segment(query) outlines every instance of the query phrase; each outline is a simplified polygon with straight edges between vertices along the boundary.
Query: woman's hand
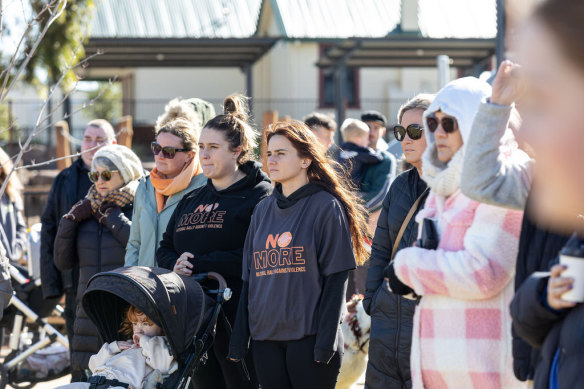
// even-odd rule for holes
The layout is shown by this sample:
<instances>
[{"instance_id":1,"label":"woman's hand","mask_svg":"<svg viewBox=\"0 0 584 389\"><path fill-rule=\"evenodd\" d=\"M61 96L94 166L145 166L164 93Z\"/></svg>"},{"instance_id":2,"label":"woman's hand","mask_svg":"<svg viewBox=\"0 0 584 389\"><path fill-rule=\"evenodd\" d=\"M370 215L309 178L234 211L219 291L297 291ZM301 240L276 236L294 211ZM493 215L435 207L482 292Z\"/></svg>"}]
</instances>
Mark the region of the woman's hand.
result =
<instances>
[{"instance_id":1,"label":"woman's hand","mask_svg":"<svg viewBox=\"0 0 584 389\"><path fill-rule=\"evenodd\" d=\"M120 350L121 351L123 351L132 348L133 344L127 341L117 341L117 345Z\"/></svg>"},{"instance_id":2,"label":"woman's hand","mask_svg":"<svg viewBox=\"0 0 584 389\"><path fill-rule=\"evenodd\" d=\"M188 260L194 258L193 254L188 252L184 252L177 260L174 266L173 271L178 274L186 276L191 276L192 274L193 264Z\"/></svg>"},{"instance_id":3,"label":"woman's hand","mask_svg":"<svg viewBox=\"0 0 584 389\"><path fill-rule=\"evenodd\" d=\"M83 199L78 202L74 204L70 211L65 215L63 217L70 220L74 221L78 223L85 220L90 218L92 215L92 211L91 204L89 199Z\"/></svg>"},{"instance_id":4,"label":"woman's hand","mask_svg":"<svg viewBox=\"0 0 584 389\"><path fill-rule=\"evenodd\" d=\"M551 275L548 281L547 292L547 305L553 309L558 310L574 307L576 303L562 300L562 295L571 290L574 280L571 278L565 277L561 277L561 273L567 268L563 265L556 265L551 268Z\"/></svg>"},{"instance_id":5,"label":"woman's hand","mask_svg":"<svg viewBox=\"0 0 584 389\"><path fill-rule=\"evenodd\" d=\"M492 84L492 90L491 103L505 106L509 106L520 98L524 91L524 85L518 73L520 68L520 66L508 60L504 60L501 64Z\"/></svg>"}]
</instances>

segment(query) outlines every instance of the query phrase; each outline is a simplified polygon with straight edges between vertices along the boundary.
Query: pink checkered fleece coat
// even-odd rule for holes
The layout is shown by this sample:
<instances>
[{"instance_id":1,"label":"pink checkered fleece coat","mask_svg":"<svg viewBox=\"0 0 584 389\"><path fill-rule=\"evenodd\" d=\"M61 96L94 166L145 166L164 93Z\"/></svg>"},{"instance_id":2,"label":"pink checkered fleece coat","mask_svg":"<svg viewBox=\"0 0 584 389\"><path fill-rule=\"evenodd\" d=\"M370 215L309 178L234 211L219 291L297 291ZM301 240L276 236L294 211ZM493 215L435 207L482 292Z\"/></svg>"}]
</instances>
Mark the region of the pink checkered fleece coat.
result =
<instances>
[{"instance_id":1,"label":"pink checkered fleece coat","mask_svg":"<svg viewBox=\"0 0 584 389\"><path fill-rule=\"evenodd\" d=\"M513 279L514 275L522 213L479 203L470 199L458 191L447 198L430 194L423 210L418 213L416 219L421 226L424 218L436 218L441 241L436 251L414 247L403 249L396 254L394 265L396 276L422 297L415 313L411 354L413 388L475 388L479 389L502 388L524 388L525 384L515 379L512 368L510 303L514 290Z\"/></svg>"}]
</instances>

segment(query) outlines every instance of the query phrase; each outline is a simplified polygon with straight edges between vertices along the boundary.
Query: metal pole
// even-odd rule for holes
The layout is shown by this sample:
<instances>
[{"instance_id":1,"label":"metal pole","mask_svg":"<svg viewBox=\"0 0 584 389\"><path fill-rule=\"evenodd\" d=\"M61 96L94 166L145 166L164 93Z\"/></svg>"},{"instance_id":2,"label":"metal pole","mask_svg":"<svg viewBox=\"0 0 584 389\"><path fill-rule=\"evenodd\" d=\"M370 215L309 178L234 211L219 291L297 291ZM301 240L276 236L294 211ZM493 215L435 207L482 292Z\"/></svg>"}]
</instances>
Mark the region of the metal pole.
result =
<instances>
[{"instance_id":1,"label":"metal pole","mask_svg":"<svg viewBox=\"0 0 584 389\"><path fill-rule=\"evenodd\" d=\"M334 80L335 100L336 120L339 127L339 130L335 132L335 141L338 146L342 143L342 136L340 132L340 127L345 119L344 100L345 94L344 87L346 75L346 65L342 62L336 65L334 69Z\"/></svg>"},{"instance_id":2,"label":"metal pole","mask_svg":"<svg viewBox=\"0 0 584 389\"><path fill-rule=\"evenodd\" d=\"M250 98L249 101L249 109L253 114L253 65L251 64L247 64L245 68L246 80L246 95Z\"/></svg>"},{"instance_id":3,"label":"metal pole","mask_svg":"<svg viewBox=\"0 0 584 389\"><path fill-rule=\"evenodd\" d=\"M497 64L497 70L501 63L505 58L505 50L506 52L505 43L506 25L505 2L504 0L497 0L497 30L495 52Z\"/></svg>"},{"instance_id":4,"label":"metal pole","mask_svg":"<svg viewBox=\"0 0 584 389\"><path fill-rule=\"evenodd\" d=\"M440 55L437 57L438 79L438 85L440 89L446 85L450 80L450 60L449 56L445 55Z\"/></svg>"}]
</instances>

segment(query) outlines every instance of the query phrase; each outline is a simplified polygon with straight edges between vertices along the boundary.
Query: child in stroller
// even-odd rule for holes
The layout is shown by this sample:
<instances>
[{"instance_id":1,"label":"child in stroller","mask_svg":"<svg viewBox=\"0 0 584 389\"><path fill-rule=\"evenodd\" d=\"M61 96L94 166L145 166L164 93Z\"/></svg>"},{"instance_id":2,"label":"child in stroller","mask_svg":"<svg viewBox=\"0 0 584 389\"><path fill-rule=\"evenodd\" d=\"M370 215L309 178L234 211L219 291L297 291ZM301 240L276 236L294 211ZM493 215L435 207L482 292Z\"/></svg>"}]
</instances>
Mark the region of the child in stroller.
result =
<instances>
[{"instance_id":1,"label":"child in stroller","mask_svg":"<svg viewBox=\"0 0 584 389\"><path fill-rule=\"evenodd\" d=\"M131 305L141 312L165 334L166 352L171 354L171 360L177 367L167 367L168 376L163 377L163 382L155 386L158 388L171 389L183 389L189 386L193 374L206 360L206 352L212 345L216 322L223 302L229 299L231 292L227 286L223 277L215 273L200 274L192 277L182 276L166 269L131 266L97 274L91 278L82 299L82 304L89 317L96 326L102 340L109 343L128 340L120 332L125 313ZM105 382L81 386L66 386L66 388L117 388L125 386ZM205 289L198 283L205 279L215 280L218 285L217 290ZM136 387L126 377L124 382L134 389L142 388L141 380ZM144 334L138 342L144 348ZM115 347L125 343L115 343ZM128 370L136 367L132 365Z\"/></svg>"},{"instance_id":2,"label":"child in stroller","mask_svg":"<svg viewBox=\"0 0 584 389\"><path fill-rule=\"evenodd\" d=\"M155 388L157 384L163 382L163 375L170 375L179 368L170 350L162 329L143 313L131 304L126 311L120 331L127 340L131 336L132 340L124 341L114 341L110 343L105 343L97 354L92 356L89 361L89 367L93 374L87 382L74 383L59 387L63 389L108 388Z\"/></svg>"}]
</instances>

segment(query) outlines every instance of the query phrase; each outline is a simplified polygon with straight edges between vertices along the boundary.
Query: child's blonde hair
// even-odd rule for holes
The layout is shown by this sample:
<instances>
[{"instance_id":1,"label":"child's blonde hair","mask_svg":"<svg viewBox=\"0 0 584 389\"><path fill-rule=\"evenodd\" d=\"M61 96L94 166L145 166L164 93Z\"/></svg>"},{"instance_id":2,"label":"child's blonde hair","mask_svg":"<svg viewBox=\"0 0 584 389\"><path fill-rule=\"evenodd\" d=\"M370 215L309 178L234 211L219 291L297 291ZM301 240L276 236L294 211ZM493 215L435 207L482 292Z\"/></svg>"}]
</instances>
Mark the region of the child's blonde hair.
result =
<instances>
[{"instance_id":1,"label":"child's blonde hair","mask_svg":"<svg viewBox=\"0 0 584 389\"><path fill-rule=\"evenodd\" d=\"M354 139L369 135L369 127L363 122L359 120L349 118L344 121L341 127L341 131L343 138L343 142L350 142Z\"/></svg>"},{"instance_id":2,"label":"child's blonde hair","mask_svg":"<svg viewBox=\"0 0 584 389\"><path fill-rule=\"evenodd\" d=\"M145 321L152 325L152 324L156 324L153 321L137 308L132 305L131 304L125 312L123 320L119 331L123 336L127 338L131 338L133 334L133 330L132 323L140 319L140 320Z\"/></svg>"}]
</instances>

